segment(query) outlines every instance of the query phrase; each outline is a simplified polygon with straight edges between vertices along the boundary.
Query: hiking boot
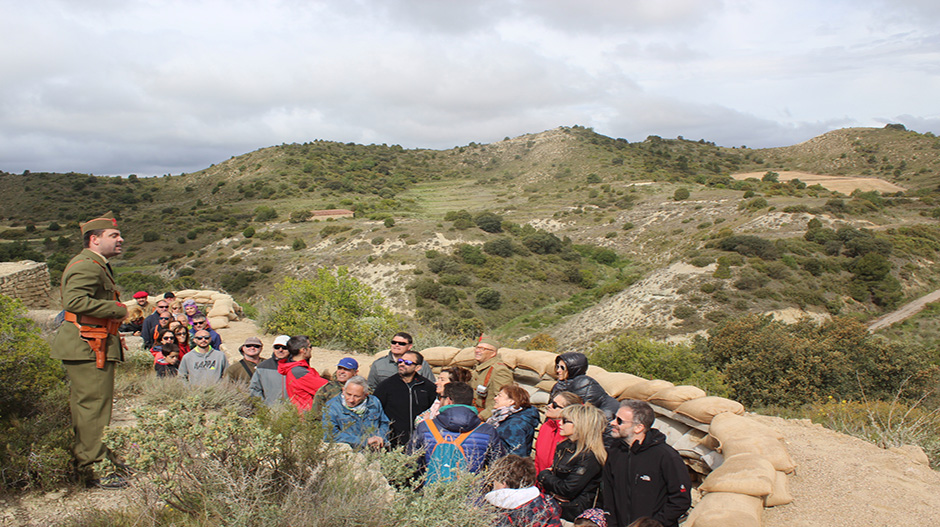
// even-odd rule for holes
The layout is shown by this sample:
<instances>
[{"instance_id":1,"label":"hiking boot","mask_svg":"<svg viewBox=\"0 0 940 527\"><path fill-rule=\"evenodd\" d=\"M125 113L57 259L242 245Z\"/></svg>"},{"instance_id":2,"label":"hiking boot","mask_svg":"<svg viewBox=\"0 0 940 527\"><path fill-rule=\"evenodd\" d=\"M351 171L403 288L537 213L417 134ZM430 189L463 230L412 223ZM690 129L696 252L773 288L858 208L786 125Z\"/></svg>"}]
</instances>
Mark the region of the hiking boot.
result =
<instances>
[{"instance_id":1,"label":"hiking boot","mask_svg":"<svg viewBox=\"0 0 940 527\"><path fill-rule=\"evenodd\" d=\"M118 490L126 487L130 484L127 479L117 474L110 474L101 478L86 480L85 484L86 488L95 488L107 490Z\"/></svg>"}]
</instances>

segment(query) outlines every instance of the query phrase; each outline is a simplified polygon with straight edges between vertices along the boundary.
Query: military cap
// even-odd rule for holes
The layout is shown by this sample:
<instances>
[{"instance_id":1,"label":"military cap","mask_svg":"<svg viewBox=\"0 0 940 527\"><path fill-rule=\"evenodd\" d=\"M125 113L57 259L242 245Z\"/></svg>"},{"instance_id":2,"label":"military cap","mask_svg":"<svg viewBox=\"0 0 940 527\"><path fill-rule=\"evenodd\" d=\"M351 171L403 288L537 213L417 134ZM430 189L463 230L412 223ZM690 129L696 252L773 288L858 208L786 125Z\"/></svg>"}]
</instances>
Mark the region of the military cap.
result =
<instances>
[{"instance_id":1,"label":"military cap","mask_svg":"<svg viewBox=\"0 0 940 527\"><path fill-rule=\"evenodd\" d=\"M93 219L81 224L81 232L83 236L90 231L102 229L117 229L118 227L117 221L114 217L113 212L109 211L101 217Z\"/></svg>"}]
</instances>

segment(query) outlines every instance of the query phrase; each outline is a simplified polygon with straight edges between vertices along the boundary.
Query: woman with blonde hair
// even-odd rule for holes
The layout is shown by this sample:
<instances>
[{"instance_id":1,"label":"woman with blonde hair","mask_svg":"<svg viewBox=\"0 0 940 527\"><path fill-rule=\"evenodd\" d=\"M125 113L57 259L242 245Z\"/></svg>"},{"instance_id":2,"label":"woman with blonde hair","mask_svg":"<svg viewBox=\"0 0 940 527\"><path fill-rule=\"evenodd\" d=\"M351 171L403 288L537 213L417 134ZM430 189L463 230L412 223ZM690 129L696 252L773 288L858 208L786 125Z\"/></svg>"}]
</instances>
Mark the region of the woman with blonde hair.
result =
<instances>
[{"instance_id":1,"label":"woman with blonde hair","mask_svg":"<svg viewBox=\"0 0 940 527\"><path fill-rule=\"evenodd\" d=\"M567 406L584 404L581 397L571 392L563 391L553 396L550 401L544 408L545 420L538 430L535 446L535 461L536 471L539 472L552 466L557 445L565 439L560 433L560 422L562 410Z\"/></svg>"},{"instance_id":2,"label":"woman with blonde hair","mask_svg":"<svg viewBox=\"0 0 940 527\"><path fill-rule=\"evenodd\" d=\"M562 511L562 518L568 521L572 521L585 510L594 507L599 507L598 501L602 467L606 461L607 455L602 438L607 422L603 411L591 405L569 405L562 410L559 432L565 439L557 445L552 468L541 471L538 475L538 482L544 491L552 495L558 502Z\"/></svg>"}]
</instances>

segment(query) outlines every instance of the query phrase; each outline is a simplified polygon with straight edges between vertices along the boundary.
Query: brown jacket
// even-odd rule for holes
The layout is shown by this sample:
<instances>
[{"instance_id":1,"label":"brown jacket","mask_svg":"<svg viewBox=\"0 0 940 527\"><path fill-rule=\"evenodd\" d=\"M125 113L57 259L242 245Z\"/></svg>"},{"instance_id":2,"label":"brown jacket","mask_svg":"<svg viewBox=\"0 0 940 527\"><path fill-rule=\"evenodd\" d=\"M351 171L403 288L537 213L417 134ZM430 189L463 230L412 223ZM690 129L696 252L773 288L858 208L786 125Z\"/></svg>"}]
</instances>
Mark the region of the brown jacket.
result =
<instances>
[{"instance_id":1,"label":"brown jacket","mask_svg":"<svg viewBox=\"0 0 940 527\"><path fill-rule=\"evenodd\" d=\"M485 421L491 414L494 404L495 395L505 386L513 382L513 372L502 360L501 356L497 353L494 357L477 365L473 371L470 385L474 390L474 405L483 408L479 413L480 418ZM487 385L486 399L480 397L477 391L478 385ZM487 383L488 373L489 378Z\"/></svg>"}]
</instances>

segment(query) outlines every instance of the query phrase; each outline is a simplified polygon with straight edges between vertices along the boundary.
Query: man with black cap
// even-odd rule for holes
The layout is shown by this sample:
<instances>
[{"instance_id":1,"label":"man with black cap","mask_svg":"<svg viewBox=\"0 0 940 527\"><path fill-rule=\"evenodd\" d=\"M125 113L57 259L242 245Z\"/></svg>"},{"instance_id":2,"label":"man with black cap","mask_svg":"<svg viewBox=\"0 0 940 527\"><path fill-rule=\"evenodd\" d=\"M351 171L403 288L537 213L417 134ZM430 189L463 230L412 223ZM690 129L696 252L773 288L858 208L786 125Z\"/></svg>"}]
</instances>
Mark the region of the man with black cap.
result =
<instances>
[{"instance_id":1,"label":"man with black cap","mask_svg":"<svg viewBox=\"0 0 940 527\"><path fill-rule=\"evenodd\" d=\"M238 348L243 357L242 359L227 369L225 374L226 378L234 382L249 383L253 375L260 360L260 356L263 346L262 341L257 337L250 337L245 340L243 345Z\"/></svg>"},{"instance_id":2,"label":"man with black cap","mask_svg":"<svg viewBox=\"0 0 940 527\"><path fill-rule=\"evenodd\" d=\"M127 307L118 300L118 293L109 259L121 254L123 239L114 216L110 212L101 217L93 219L81 225L84 249L69 262L62 275L61 283L65 322L60 327L51 346L51 357L62 361L70 381L70 406L74 435L73 453L78 476L87 486L111 489L126 487L127 481L118 474L98 478L93 465L107 458L122 467L102 440L104 428L110 423L114 386L115 364L123 360L123 344L118 333L120 322L127 314Z\"/></svg>"}]
</instances>

